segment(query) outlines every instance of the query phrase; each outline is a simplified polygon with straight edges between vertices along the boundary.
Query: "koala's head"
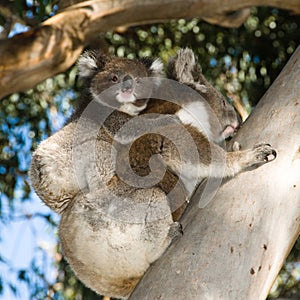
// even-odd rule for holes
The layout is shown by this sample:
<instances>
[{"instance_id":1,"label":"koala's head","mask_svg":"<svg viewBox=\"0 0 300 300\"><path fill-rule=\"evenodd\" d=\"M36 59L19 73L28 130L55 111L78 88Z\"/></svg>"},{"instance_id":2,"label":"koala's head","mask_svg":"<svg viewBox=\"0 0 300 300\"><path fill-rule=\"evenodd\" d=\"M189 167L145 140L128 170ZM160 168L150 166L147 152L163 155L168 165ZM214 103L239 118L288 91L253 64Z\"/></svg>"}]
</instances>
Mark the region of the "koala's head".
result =
<instances>
[{"instance_id":1,"label":"koala's head","mask_svg":"<svg viewBox=\"0 0 300 300\"><path fill-rule=\"evenodd\" d=\"M185 48L187 49L180 49L174 57L169 60L167 68L167 77L176 80L189 86L198 92L210 106L220 126L221 126L220 131L214 133L215 141L221 141L233 135L237 130L239 126L238 116L232 105L229 104L225 97L208 82L202 73L201 67L197 62L195 55L191 49ZM220 128L215 124L211 124L211 128Z\"/></svg>"},{"instance_id":2,"label":"koala's head","mask_svg":"<svg viewBox=\"0 0 300 300\"><path fill-rule=\"evenodd\" d=\"M106 55L101 52L85 52L80 58L78 62L79 76L84 82L89 91L93 100L97 101L105 105L116 109L132 116L139 114L142 110L146 108L148 99L151 95L152 91L156 84L159 84L159 78L163 73L163 63L158 59L154 60L146 58L138 60L133 60L125 58L120 58ZM109 97L103 95L103 93L106 89L109 93ZM152 81L144 79L148 77L155 77Z\"/></svg>"}]
</instances>

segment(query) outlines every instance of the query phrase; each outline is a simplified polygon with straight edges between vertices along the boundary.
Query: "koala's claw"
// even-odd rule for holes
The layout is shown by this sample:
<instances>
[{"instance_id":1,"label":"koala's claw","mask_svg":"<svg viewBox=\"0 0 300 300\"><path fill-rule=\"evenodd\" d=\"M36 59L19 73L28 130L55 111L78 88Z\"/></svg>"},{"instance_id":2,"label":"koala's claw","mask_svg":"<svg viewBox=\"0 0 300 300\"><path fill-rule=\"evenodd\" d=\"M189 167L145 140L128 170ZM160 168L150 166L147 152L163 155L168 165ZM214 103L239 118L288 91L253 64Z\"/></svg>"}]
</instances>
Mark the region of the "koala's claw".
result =
<instances>
[{"instance_id":1,"label":"koala's claw","mask_svg":"<svg viewBox=\"0 0 300 300\"><path fill-rule=\"evenodd\" d=\"M241 144L239 142L235 141L232 146L232 150L235 152L236 151L240 151L241 149Z\"/></svg>"},{"instance_id":2,"label":"koala's claw","mask_svg":"<svg viewBox=\"0 0 300 300\"><path fill-rule=\"evenodd\" d=\"M177 222L175 222L171 224L168 235L173 239L176 237L184 235L183 234L183 229L181 223Z\"/></svg>"},{"instance_id":3,"label":"koala's claw","mask_svg":"<svg viewBox=\"0 0 300 300\"><path fill-rule=\"evenodd\" d=\"M253 149L255 153L255 157L257 161L257 163L262 162L269 162L275 160L276 156L277 158L277 153L276 151L270 144L266 143L262 143L255 145Z\"/></svg>"}]
</instances>

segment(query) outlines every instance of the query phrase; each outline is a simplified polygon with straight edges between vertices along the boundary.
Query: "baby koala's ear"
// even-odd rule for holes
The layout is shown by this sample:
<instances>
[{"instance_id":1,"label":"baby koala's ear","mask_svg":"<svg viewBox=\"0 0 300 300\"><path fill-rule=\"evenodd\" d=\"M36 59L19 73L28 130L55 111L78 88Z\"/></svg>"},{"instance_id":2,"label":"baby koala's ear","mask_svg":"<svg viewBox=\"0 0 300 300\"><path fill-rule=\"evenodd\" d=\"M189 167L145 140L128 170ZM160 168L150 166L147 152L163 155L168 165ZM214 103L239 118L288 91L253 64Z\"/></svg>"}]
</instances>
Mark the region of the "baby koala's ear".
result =
<instances>
[{"instance_id":1,"label":"baby koala's ear","mask_svg":"<svg viewBox=\"0 0 300 300\"><path fill-rule=\"evenodd\" d=\"M185 49L179 49L176 55L169 60L167 67L167 77L185 84L190 85L200 92L205 93L207 92L207 87L199 81L202 74L201 66L198 64L197 59L194 53L191 49L187 48Z\"/></svg>"},{"instance_id":2,"label":"baby koala's ear","mask_svg":"<svg viewBox=\"0 0 300 300\"><path fill-rule=\"evenodd\" d=\"M94 52L96 51L85 51L80 57L78 61L78 71L79 77L83 78L83 79L92 77L95 73L103 70L107 61L109 60L109 56L105 55L102 51Z\"/></svg>"},{"instance_id":3,"label":"baby koala's ear","mask_svg":"<svg viewBox=\"0 0 300 300\"><path fill-rule=\"evenodd\" d=\"M185 83L193 80L192 71L199 66L197 64L196 58L192 50L188 48L184 48L186 49L179 49L174 57L171 57L168 62L167 68L167 72L168 78L172 79L177 80L180 82Z\"/></svg>"},{"instance_id":4,"label":"baby koala's ear","mask_svg":"<svg viewBox=\"0 0 300 300\"><path fill-rule=\"evenodd\" d=\"M164 67L162 62L159 58L155 59L145 57L140 59L140 62L144 64L148 71L149 75L149 77L164 77Z\"/></svg>"}]
</instances>

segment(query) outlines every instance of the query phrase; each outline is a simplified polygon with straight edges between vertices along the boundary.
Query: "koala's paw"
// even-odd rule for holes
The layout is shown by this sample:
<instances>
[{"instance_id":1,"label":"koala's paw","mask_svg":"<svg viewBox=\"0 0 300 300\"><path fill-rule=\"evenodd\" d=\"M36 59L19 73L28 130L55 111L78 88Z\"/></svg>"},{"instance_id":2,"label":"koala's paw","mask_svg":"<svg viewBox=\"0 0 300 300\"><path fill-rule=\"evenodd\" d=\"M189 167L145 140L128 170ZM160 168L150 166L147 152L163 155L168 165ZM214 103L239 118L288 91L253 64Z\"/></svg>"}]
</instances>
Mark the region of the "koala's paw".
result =
<instances>
[{"instance_id":1,"label":"koala's paw","mask_svg":"<svg viewBox=\"0 0 300 300\"><path fill-rule=\"evenodd\" d=\"M195 84L194 82L195 89L200 92L205 93L209 92L208 91L208 89L205 85L198 83L200 82L196 82Z\"/></svg>"},{"instance_id":2,"label":"koala's paw","mask_svg":"<svg viewBox=\"0 0 300 300\"><path fill-rule=\"evenodd\" d=\"M173 239L176 237L181 236L183 235L183 231L181 223L177 222L175 222L171 224L168 235L169 235L170 238Z\"/></svg>"},{"instance_id":3,"label":"koala's paw","mask_svg":"<svg viewBox=\"0 0 300 300\"><path fill-rule=\"evenodd\" d=\"M277 154L276 150L269 144L265 143L260 143L256 145L255 145L252 150L252 154L254 155L254 159L253 164L265 163L273 161L276 158Z\"/></svg>"},{"instance_id":4,"label":"koala's paw","mask_svg":"<svg viewBox=\"0 0 300 300\"><path fill-rule=\"evenodd\" d=\"M240 151L241 149L241 144L239 142L235 141L232 146L232 151L236 152L234 151Z\"/></svg>"}]
</instances>

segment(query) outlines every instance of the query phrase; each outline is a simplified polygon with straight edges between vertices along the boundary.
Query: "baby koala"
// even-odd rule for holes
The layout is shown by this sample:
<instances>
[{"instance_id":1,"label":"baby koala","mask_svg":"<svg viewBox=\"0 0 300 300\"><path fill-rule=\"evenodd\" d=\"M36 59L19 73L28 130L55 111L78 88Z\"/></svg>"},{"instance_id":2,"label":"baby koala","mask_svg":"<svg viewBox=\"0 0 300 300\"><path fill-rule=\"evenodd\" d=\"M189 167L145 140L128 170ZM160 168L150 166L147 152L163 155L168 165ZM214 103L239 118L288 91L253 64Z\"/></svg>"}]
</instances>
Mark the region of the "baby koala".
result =
<instances>
[{"instance_id":1,"label":"baby koala","mask_svg":"<svg viewBox=\"0 0 300 300\"><path fill-rule=\"evenodd\" d=\"M163 65L159 60L132 60L104 55L100 52L84 54L78 61L79 73L85 87L78 107L68 124L55 134L41 143L33 155L30 171L32 185L37 193L48 206L61 215L59 234L63 253L78 278L99 294L127 299L151 263L160 257L171 242L179 228L178 221L191 194L201 179L208 176L219 177L232 176L250 166L267 162L271 155L275 159L276 151L266 143L245 151L227 152L222 147L222 141L237 130L238 124L236 113L223 96L212 87L204 77L192 51L188 49L181 50L168 62L167 73L170 80L161 78Z\"/></svg>"},{"instance_id":2,"label":"baby koala","mask_svg":"<svg viewBox=\"0 0 300 300\"><path fill-rule=\"evenodd\" d=\"M204 178L211 177L219 178L230 177L254 165L258 165L276 159L276 151L268 144L263 143L255 145L252 149L230 152L225 151L225 139L232 136L237 130L239 126L238 118L234 109L227 101L222 94L209 83L204 76L192 50L188 49L180 49L175 56L170 59L167 66L167 78L176 80L175 84L169 81L161 81L159 99L150 99L145 110L139 114L156 113L160 114L171 115L179 119L179 123L183 125L192 138L192 143L188 143L186 135L178 134L179 126L175 125L173 130L172 141L166 139L160 153L166 166L180 178L189 195L193 192L198 183ZM186 145L178 154L175 145ZM191 151L194 145L198 153ZM169 99L169 101L161 100L160 99ZM137 149L134 153L140 153Z\"/></svg>"}]
</instances>

